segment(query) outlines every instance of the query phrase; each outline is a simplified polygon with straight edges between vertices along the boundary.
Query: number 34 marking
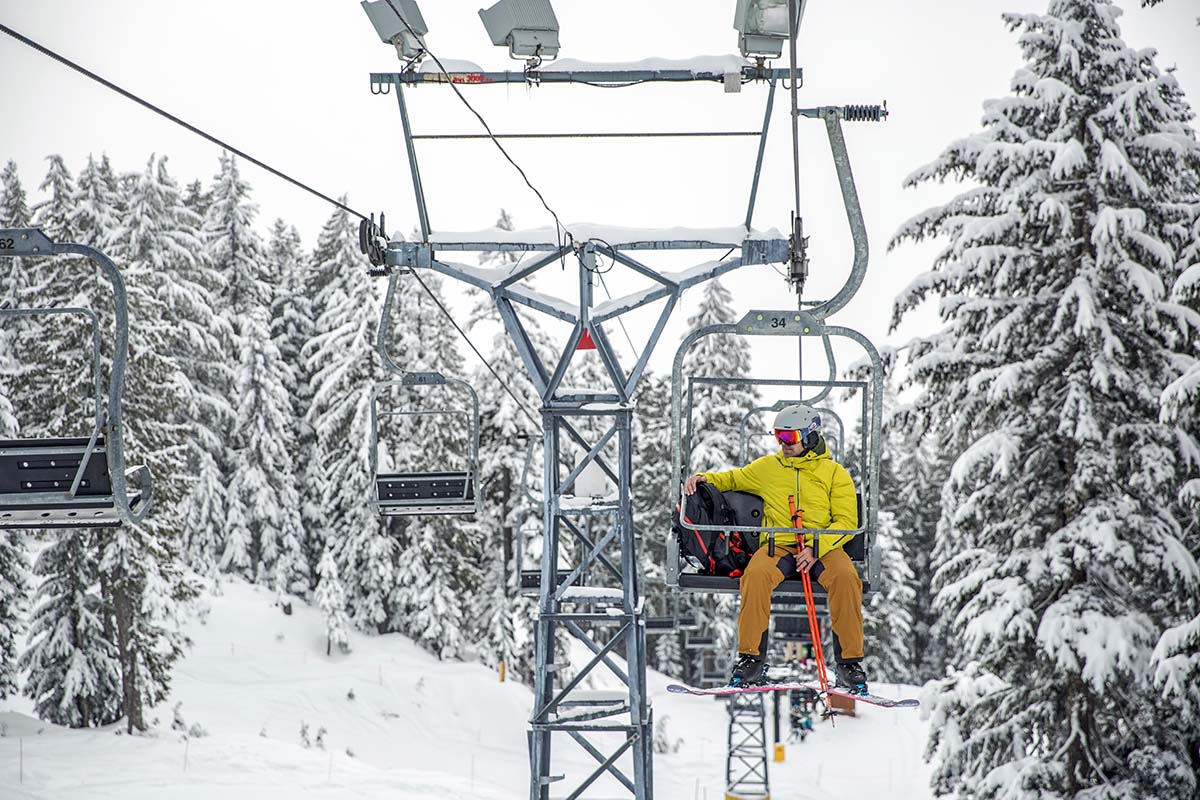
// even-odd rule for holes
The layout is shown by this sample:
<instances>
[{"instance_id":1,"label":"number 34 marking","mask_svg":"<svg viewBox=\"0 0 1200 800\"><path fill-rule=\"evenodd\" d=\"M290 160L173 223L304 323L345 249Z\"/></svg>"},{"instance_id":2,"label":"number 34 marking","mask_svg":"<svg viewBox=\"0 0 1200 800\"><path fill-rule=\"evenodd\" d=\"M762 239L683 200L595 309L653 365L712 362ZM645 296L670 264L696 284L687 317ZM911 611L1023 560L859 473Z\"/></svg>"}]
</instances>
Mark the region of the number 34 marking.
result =
<instances>
[{"instance_id":1,"label":"number 34 marking","mask_svg":"<svg viewBox=\"0 0 1200 800\"><path fill-rule=\"evenodd\" d=\"M781 328L786 327L787 321L785 317L771 317L770 326L772 328Z\"/></svg>"}]
</instances>

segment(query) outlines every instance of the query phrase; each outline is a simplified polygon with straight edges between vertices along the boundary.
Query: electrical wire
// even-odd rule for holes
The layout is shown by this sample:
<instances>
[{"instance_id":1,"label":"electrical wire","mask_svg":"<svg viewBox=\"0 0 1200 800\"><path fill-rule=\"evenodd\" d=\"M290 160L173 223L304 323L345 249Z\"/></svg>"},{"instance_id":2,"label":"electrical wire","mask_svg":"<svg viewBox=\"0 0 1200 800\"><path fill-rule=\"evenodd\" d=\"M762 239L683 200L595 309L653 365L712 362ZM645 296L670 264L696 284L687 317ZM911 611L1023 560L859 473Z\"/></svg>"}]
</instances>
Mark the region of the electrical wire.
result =
<instances>
[{"instance_id":1,"label":"electrical wire","mask_svg":"<svg viewBox=\"0 0 1200 800\"><path fill-rule=\"evenodd\" d=\"M303 190L363 220L367 220L367 217L333 198L313 188L214 136L121 87L39 43L0 23L0 31L45 55L169 120L197 135L229 151Z\"/></svg>"},{"instance_id":2,"label":"electrical wire","mask_svg":"<svg viewBox=\"0 0 1200 800\"><path fill-rule=\"evenodd\" d=\"M363 220L370 220L367 216L321 192L316 190L219 139L94 73L61 55L0 23L0 30L21 42L110 89L177 124L195 134L225 149L331 204ZM523 402L500 376L437 297L414 271L413 276L438 307L447 317L463 339L501 386L517 403L523 414L536 425L540 424Z\"/></svg>"}]
</instances>

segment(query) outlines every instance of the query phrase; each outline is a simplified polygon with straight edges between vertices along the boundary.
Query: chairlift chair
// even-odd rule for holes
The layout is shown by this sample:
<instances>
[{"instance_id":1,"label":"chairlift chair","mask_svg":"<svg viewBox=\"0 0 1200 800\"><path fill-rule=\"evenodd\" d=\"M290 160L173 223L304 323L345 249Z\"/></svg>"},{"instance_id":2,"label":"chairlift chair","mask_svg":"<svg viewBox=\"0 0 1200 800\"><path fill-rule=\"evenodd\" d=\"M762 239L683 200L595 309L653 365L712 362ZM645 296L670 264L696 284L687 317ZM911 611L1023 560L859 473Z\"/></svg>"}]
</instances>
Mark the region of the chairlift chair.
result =
<instances>
[{"instance_id":1,"label":"chairlift chair","mask_svg":"<svg viewBox=\"0 0 1200 800\"><path fill-rule=\"evenodd\" d=\"M377 335L376 348L384 367L400 377L376 384L372 390L370 408L370 461L374 490L371 506L382 516L474 515L481 510L481 494L477 485L480 418L478 394L468 382L435 372L410 372L397 365L388 352L387 341L391 331L391 317L400 271L394 271L390 275ZM465 422L466 438L465 469L427 471L381 472L379 462L379 417L392 419L415 418L424 416L457 419ZM380 399L392 390L400 387L417 393L424 387L450 386L466 396L464 406L410 406L380 410Z\"/></svg>"},{"instance_id":2,"label":"chairlift chair","mask_svg":"<svg viewBox=\"0 0 1200 800\"><path fill-rule=\"evenodd\" d=\"M478 396L470 385L463 381L432 372L422 373L405 373L400 379L376 384L371 395L371 432L370 453L375 492L372 505L379 514L386 516L417 515L474 515L481 509L481 498L476 486L479 438L479 407ZM379 418L412 417L441 416L465 422L468 451L465 469L429 471L381 472L379 468ZM470 403L466 408L432 407L379 408L381 396L396 387L407 387L446 386L456 387L466 393Z\"/></svg>"},{"instance_id":3,"label":"chairlift chair","mask_svg":"<svg viewBox=\"0 0 1200 800\"><path fill-rule=\"evenodd\" d=\"M106 255L88 246L70 243L53 243L40 229L0 229L0 257L40 257L70 254L84 256L99 266L114 291L115 335L107 402L102 389L99 322L92 308L0 308L0 319L79 314L87 319L91 329L93 390L95 413L90 436L66 438L27 438L0 440L0 529L23 528L82 528L113 527L141 522L150 510L153 486L148 468L140 465L126 469L121 411L129 332L126 289L120 272Z\"/></svg>"},{"instance_id":4,"label":"chairlift chair","mask_svg":"<svg viewBox=\"0 0 1200 800\"><path fill-rule=\"evenodd\" d=\"M863 420L858 448L864 472L857 486L859 526L855 531L836 531L837 535L853 534L854 538L844 548L864 573L864 594L878 589L880 570L877 536L878 484L882 414L882 363L873 345L861 334L849 328L828 325L809 310L790 311L752 311L735 324L711 325L694 331L685 337L675 356L672 380L672 425L678 436L672 436L673 472L681 491L684 478L695 471L690 463L694 396L699 387L714 386L726 388L753 386L804 391L805 387L816 387L816 395L799 401L810 405L824 398L834 389L851 389L861 397L860 413ZM682 367L686 354L699 339L714 334L822 337L831 361L831 378L821 381L744 378L717 376L684 376ZM669 586L684 591L711 592L737 592L740 585L738 578L699 574L685 569L678 543L672 535L668 538L666 579ZM862 380L834 380L829 338L834 336L850 338L867 352L872 368L868 377ZM785 581L775 590L776 594L802 594L802 582L794 577ZM744 533L792 533L791 529L776 529L738 525ZM803 529L818 536L835 532ZM695 526L704 529L720 530L720 526ZM821 594L824 590L814 582L813 591Z\"/></svg>"}]
</instances>

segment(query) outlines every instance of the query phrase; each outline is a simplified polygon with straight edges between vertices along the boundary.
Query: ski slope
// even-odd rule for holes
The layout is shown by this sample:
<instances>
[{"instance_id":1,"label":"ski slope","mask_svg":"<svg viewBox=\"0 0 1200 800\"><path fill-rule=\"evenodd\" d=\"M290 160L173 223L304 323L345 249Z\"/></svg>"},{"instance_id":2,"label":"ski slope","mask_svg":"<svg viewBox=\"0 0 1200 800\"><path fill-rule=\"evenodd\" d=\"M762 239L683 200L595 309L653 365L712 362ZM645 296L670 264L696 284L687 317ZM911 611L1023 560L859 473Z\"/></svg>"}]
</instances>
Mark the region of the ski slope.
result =
<instances>
[{"instance_id":1,"label":"ski slope","mask_svg":"<svg viewBox=\"0 0 1200 800\"><path fill-rule=\"evenodd\" d=\"M158 721L148 735L125 736L120 726L80 731L44 724L31 715L28 702L15 697L0 703L0 798L7 800L265 800L383 798L519 798L527 796L526 721L531 709L531 691L513 682L499 684L494 672L477 664L441 662L401 636L352 636L352 653L326 656L322 618L317 610L299 604L289 617L273 606L270 591L233 581L216 597L204 619L193 620L189 633L195 644L176 669L172 697L147 716ZM930 767L920 760L925 724L913 710L864 709L861 717L820 724L806 743L788 746L785 763L771 765L772 797L785 800L875 797L927 799ZM718 800L723 797L726 721L723 703L707 698L667 694L668 677L652 672L649 682L656 720L666 717L665 729L679 751L654 758L655 797L661 800ZM555 770L569 773L564 795L594 768L591 758L564 737L556 740ZM598 798L629 797L613 780L604 777L584 796ZM187 725L201 725L209 735L190 739L171 727L175 703ZM301 743L301 723L308 724L309 747ZM324 750L314 742L322 726Z\"/></svg>"}]
</instances>

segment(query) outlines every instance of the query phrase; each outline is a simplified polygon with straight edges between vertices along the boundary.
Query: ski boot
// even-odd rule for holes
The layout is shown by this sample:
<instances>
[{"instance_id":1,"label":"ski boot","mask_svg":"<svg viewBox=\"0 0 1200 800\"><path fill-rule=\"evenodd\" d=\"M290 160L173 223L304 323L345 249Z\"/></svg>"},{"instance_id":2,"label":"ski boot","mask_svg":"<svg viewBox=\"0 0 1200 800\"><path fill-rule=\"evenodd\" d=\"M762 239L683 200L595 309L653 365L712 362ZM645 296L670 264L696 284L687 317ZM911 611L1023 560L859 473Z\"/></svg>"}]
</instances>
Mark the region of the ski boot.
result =
<instances>
[{"instance_id":1,"label":"ski boot","mask_svg":"<svg viewBox=\"0 0 1200 800\"><path fill-rule=\"evenodd\" d=\"M835 686L847 689L851 694L866 695L870 692L867 685L867 676L859 660L853 661L836 661L836 681Z\"/></svg>"},{"instance_id":2,"label":"ski boot","mask_svg":"<svg viewBox=\"0 0 1200 800\"><path fill-rule=\"evenodd\" d=\"M762 657L746 654L739 654L738 660L734 666L729 681L727 685L732 687L739 686L752 686L766 683L767 664Z\"/></svg>"}]
</instances>

